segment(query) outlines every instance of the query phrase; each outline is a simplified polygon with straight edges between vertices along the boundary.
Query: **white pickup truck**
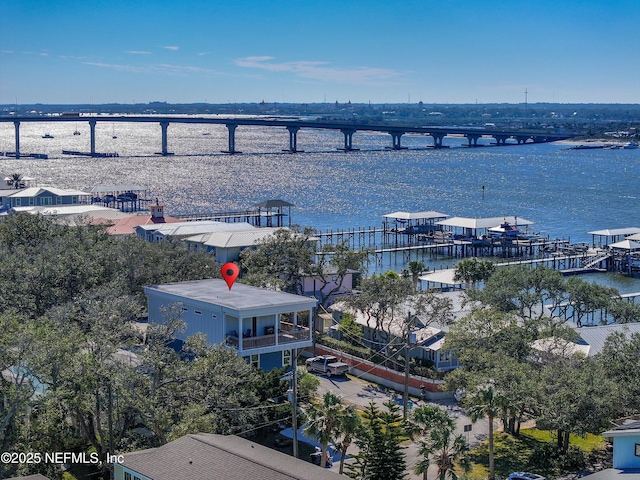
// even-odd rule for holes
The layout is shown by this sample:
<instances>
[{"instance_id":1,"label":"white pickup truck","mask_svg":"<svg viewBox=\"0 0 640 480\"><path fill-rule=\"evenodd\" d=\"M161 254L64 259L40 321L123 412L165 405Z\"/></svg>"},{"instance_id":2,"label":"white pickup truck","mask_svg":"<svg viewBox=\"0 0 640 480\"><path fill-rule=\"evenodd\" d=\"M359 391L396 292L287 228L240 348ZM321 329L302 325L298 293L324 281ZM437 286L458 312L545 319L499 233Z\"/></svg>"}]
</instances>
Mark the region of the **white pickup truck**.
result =
<instances>
[{"instance_id":1,"label":"white pickup truck","mask_svg":"<svg viewBox=\"0 0 640 480\"><path fill-rule=\"evenodd\" d=\"M323 356L317 356L306 360L306 367L308 372L316 372L326 374L328 377L333 376L343 375L347 373L349 369L348 364L341 362L334 356L325 355Z\"/></svg>"}]
</instances>

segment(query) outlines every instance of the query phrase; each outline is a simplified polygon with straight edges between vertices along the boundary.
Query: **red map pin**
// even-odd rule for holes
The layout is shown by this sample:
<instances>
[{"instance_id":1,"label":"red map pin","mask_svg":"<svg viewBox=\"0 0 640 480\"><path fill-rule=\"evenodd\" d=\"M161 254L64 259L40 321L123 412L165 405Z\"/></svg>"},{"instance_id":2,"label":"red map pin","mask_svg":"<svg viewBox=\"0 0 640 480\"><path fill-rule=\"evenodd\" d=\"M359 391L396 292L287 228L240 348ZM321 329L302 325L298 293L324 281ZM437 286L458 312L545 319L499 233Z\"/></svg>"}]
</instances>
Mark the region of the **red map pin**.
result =
<instances>
[{"instance_id":1,"label":"red map pin","mask_svg":"<svg viewBox=\"0 0 640 480\"><path fill-rule=\"evenodd\" d=\"M222 276L226 282L230 291L233 284L237 278L239 274L239 269L237 265L232 262L228 262L221 267L221 272Z\"/></svg>"}]
</instances>

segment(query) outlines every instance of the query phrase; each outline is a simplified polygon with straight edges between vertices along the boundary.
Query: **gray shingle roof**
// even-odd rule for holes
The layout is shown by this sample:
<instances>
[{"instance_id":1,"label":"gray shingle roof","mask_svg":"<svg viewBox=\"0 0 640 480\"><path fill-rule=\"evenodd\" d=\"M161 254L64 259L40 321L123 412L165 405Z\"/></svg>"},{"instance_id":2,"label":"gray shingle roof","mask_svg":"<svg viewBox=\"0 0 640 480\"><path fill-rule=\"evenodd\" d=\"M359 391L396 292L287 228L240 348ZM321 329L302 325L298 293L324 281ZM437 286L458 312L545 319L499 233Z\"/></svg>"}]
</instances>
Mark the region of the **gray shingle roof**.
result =
<instances>
[{"instance_id":1,"label":"gray shingle roof","mask_svg":"<svg viewBox=\"0 0 640 480\"><path fill-rule=\"evenodd\" d=\"M240 437L208 434L191 434L157 448L125 454L122 465L154 480L174 480L178 478L193 480L210 480L214 478L229 480L259 479L264 480L339 480L345 477L306 462Z\"/></svg>"}]
</instances>

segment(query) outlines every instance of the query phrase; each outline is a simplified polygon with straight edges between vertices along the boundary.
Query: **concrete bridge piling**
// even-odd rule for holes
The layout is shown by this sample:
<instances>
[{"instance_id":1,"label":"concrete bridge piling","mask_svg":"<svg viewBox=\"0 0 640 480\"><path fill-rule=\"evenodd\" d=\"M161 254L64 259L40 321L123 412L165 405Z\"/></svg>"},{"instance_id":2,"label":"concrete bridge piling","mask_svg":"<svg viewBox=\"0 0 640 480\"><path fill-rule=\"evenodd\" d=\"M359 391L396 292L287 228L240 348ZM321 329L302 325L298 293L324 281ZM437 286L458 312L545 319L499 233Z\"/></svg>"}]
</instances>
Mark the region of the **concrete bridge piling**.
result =
<instances>
[{"instance_id":1,"label":"concrete bridge piling","mask_svg":"<svg viewBox=\"0 0 640 480\"><path fill-rule=\"evenodd\" d=\"M13 122L15 130L16 157L20 158L20 124L26 122L58 122L71 121L77 124L80 120L88 122L90 127L90 155L95 157L103 155L96 152L96 126L98 122L160 123L161 129L161 155L172 155L168 150L168 128L171 123L210 124L225 125L228 131L228 149L224 153L233 154L242 153L236 148L235 133L238 126L285 127L289 133L289 146L284 151L295 153L304 151L298 149L297 135L301 128L336 130L344 134L344 147L338 149L347 152L357 150L353 145L353 133L358 132L385 132L391 135L392 141L389 149L398 150L407 149L401 145L401 137L406 134L432 136L434 149L445 148L443 141L447 135L460 135L466 137L469 147L477 147L479 138L486 137L494 138L498 146L506 145L508 139L515 139L518 144L525 144L530 140L534 143L550 142L571 138L572 135L543 132L530 132L519 130L510 131L472 127L457 127L397 126L362 124L318 120L310 121L283 119L271 119L250 117L244 118L173 117L143 116L125 116L117 117L97 116L19 117L0 117L0 122Z\"/></svg>"}]
</instances>

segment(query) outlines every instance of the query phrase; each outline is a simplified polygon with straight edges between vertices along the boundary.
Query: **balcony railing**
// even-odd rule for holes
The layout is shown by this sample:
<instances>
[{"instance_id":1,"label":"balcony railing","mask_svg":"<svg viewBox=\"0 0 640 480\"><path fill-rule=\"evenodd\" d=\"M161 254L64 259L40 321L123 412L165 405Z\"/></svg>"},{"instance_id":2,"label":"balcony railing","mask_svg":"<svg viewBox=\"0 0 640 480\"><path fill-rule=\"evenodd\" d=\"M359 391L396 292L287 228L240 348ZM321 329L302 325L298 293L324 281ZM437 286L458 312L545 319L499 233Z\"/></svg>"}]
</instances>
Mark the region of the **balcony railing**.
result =
<instances>
[{"instance_id":1,"label":"balcony railing","mask_svg":"<svg viewBox=\"0 0 640 480\"><path fill-rule=\"evenodd\" d=\"M305 327L299 327L288 329L286 325L282 325L283 329L278 331L277 340L277 344L280 345L309 340L310 336L309 328ZM252 337L242 337L242 351L259 348L267 347L276 345L276 334L265 335ZM240 341L237 336L227 335L227 344L240 349Z\"/></svg>"}]
</instances>

